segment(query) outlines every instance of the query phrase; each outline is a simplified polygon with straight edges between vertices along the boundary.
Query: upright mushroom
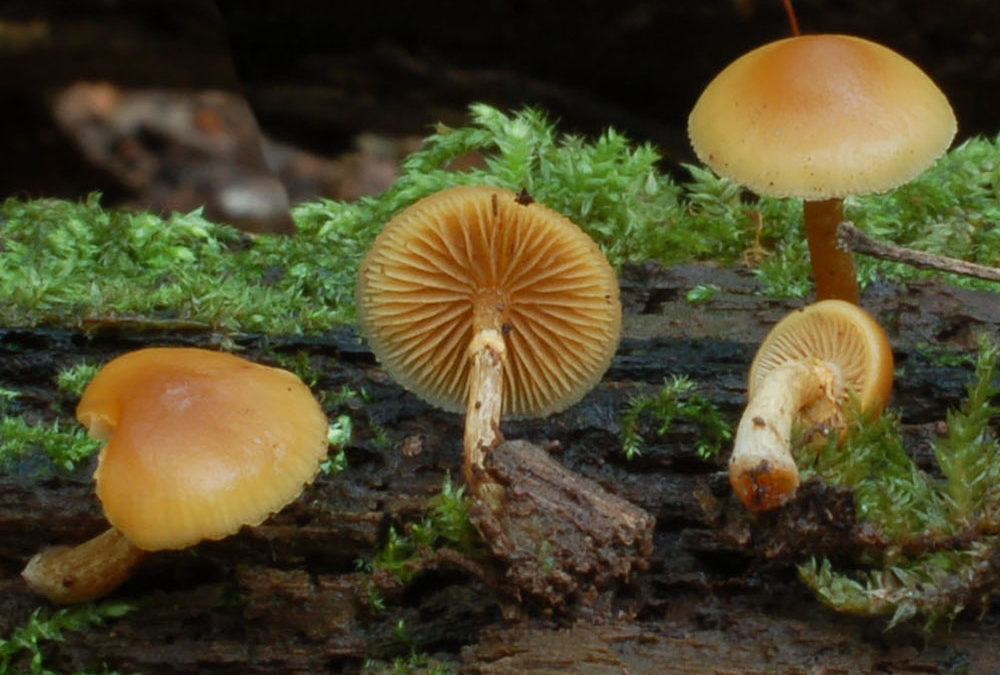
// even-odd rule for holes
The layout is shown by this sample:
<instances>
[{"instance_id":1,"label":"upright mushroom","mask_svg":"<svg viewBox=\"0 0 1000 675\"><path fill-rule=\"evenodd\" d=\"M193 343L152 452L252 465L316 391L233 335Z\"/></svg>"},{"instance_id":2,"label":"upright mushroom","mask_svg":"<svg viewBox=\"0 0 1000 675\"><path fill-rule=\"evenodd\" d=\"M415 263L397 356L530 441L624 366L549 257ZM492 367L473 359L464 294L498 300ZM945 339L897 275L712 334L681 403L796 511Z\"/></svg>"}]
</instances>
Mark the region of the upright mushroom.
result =
<instances>
[{"instance_id":1,"label":"upright mushroom","mask_svg":"<svg viewBox=\"0 0 1000 675\"><path fill-rule=\"evenodd\" d=\"M888 400L893 380L893 359L888 339L878 322L857 305L839 300L826 300L814 303L787 315L773 327L761 345L751 365L748 381L748 403L738 426L729 465L729 478L735 492L748 509L756 511L776 508L793 496L799 484L799 473L792 456L790 444L793 424L840 434L845 428L844 405L853 391L862 411L880 412Z\"/></svg>"},{"instance_id":2,"label":"upright mushroom","mask_svg":"<svg viewBox=\"0 0 1000 675\"><path fill-rule=\"evenodd\" d=\"M91 381L78 404L77 417L93 437L107 442L100 452L95 473L96 491L112 529L74 548L57 547L35 554L22 573L31 588L58 603L83 602L105 594L129 577L135 564L149 551L186 548L204 539L222 539L246 525L256 525L295 499L316 474L328 449L326 416L308 388L291 372L256 364L232 355L194 348L150 348L128 353L109 362Z\"/></svg>"},{"instance_id":3,"label":"upright mushroom","mask_svg":"<svg viewBox=\"0 0 1000 675\"><path fill-rule=\"evenodd\" d=\"M592 239L567 218L525 196L502 188L462 186L440 191L413 204L385 226L360 267L357 290L360 326L378 360L400 383L423 398L449 411L466 410L465 477L475 494L484 495L482 470L485 453L502 440L499 430L500 415L543 416L564 409L581 398L604 375L617 347L622 322L616 274Z\"/></svg>"},{"instance_id":4,"label":"upright mushroom","mask_svg":"<svg viewBox=\"0 0 1000 675\"><path fill-rule=\"evenodd\" d=\"M802 198L818 299L838 298L857 303L860 296L852 256L836 247L836 230L843 217L843 199L848 195L887 191L917 176L948 148L956 132L956 120L946 97L916 65L890 49L864 39L843 35L806 35L779 40L753 50L730 64L706 87L689 116L689 136L697 157L713 170L766 196Z\"/></svg>"}]
</instances>

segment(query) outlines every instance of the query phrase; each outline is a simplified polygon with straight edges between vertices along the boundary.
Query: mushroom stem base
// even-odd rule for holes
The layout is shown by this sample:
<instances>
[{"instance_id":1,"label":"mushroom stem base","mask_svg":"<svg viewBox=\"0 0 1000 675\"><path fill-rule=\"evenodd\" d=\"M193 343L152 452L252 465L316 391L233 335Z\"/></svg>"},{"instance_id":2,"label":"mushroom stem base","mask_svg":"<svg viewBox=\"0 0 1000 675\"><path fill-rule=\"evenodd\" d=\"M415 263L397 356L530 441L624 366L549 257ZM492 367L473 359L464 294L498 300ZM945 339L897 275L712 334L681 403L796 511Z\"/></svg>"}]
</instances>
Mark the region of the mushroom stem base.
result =
<instances>
[{"instance_id":1,"label":"mushroom stem base","mask_svg":"<svg viewBox=\"0 0 1000 675\"><path fill-rule=\"evenodd\" d=\"M822 409L829 412L825 417L835 419L839 410L840 375L834 367L819 359L805 359L787 363L770 372L748 404L737 428L733 451L729 463L729 478L734 491L748 509L754 511L768 510L780 506L793 496L799 484L799 473L791 453L791 432L794 421L805 408Z\"/></svg>"},{"instance_id":2,"label":"mushroom stem base","mask_svg":"<svg viewBox=\"0 0 1000 675\"><path fill-rule=\"evenodd\" d=\"M106 595L130 577L135 567L145 556L146 552L137 548L115 528L110 528L101 534L75 547L61 546L44 550L32 557L22 572L22 576L32 590L59 604L71 604L89 601Z\"/></svg>"}]
</instances>

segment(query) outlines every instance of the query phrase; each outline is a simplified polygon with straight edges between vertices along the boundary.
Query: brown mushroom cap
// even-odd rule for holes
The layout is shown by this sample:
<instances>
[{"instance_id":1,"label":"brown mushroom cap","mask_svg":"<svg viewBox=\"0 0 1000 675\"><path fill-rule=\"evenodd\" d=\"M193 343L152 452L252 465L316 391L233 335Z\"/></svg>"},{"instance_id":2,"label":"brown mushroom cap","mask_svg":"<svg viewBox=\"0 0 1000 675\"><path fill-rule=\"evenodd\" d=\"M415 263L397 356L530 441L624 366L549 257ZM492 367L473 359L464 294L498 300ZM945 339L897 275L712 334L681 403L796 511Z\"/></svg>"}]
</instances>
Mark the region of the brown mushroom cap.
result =
<instances>
[{"instance_id":1,"label":"brown mushroom cap","mask_svg":"<svg viewBox=\"0 0 1000 675\"><path fill-rule=\"evenodd\" d=\"M705 89L689 117L689 138L699 159L718 173L764 195L820 200L888 190L918 175L946 150L956 132L956 120L946 97L916 65L890 49L864 39L842 35L806 35L771 42L740 57L721 72Z\"/></svg>"},{"instance_id":2,"label":"brown mushroom cap","mask_svg":"<svg viewBox=\"0 0 1000 675\"><path fill-rule=\"evenodd\" d=\"M836 368L843 386L840 396L842 402L853 389L862 410L880 412L888 400L893 382L893 357L887 336L877 321L857 305L841 300L824 300L809 305L787 315L773 327L759 348L751 365L748 381L748 399L752 399L765 376L778 366L796 360L818 359ZM828 410L802 410L802 419L807 424L815 424L823 421Z\"/></svg>"},{"instance_id":3,"label":"brown mushroom cap","mask_svg":"<svg viewBox=\"0 0 1000 675\"><path fill-rule=\"evenodd\" d=\"M77 417L96 438L107 439L95 472L97 492L109 522L141 550L182 549L205 539L220 539L247 525L256 525L294 499L315 476L328 449L326 416L310 391L293 373L252 363L232 355L194 348L150 348L128 353L109 362L88 385L77 409Z\"/></svg>"},{"instance_id":4,"label":"brown mushroom cap","mask_svg":"<svg viewBox=\"0 0 1000 675\"><path fill-rule=\"evenodd\" d=\"M360 267L357 291L360 326L377 358L396 380L421 397L450 411L464 411L470 363L466 350L484 318L503 335L506 347L503 408L505 414L542 416L561 410L580 399L604 374L617 347L621 326L621 310L616 275L596 244L575 223L546 207L501 188L461 186L444 190L418 201L386 225Z\"/></svg>"}]
</instances>

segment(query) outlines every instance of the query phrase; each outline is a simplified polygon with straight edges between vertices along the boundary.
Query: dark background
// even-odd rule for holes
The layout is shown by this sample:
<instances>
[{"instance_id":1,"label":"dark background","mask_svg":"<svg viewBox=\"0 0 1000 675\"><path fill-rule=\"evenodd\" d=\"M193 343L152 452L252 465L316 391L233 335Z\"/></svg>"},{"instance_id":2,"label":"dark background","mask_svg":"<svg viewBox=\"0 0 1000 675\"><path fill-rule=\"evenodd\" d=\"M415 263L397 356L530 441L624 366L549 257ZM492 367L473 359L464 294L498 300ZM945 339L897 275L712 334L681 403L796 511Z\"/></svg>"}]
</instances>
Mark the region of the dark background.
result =
<instances>
[{"instance_id":1,"label":"dark background","mask_svg":"<svg viewBox=\"0 0 1000 675\"><path fill-rule=\"evenodd\" d=\"M753 47L791 34L780 0L728 0L528 2L426 3L381 2L349 3L332 15L325 2L317 0L261 11L243 2L219 2L238 70L267 127L294 136L296 112L279 110L268 98L268 85L278 82L328 86L337 91L325 92L341 105L341 117L331 110L324 140L334 140L331 130L350 132L358 127L350 112L364 109L372 124L388 131L413 132L477 99L508 106L525 102L545 105L570 128L596 131L609 124L627 130L635 139L656 141L672 153L687 154L684 130L687 114L704 86L726 64ZM882 42L914 60L944 89L958 112L963 133L997 133L996 101L1000 72L996 36L1000 34L1000 3L984 0L917 2L897 0L799 0L795 5L803 32L845 32Z\"/></svg>"},{"instance_id":2,"label":"dark background","mask_svg":"<svg viewBox=\"0 0 1000 675\"><path fill-rule=\"evenodd\" d=\"M22 0L0 4L0 142L5 158L0 167L0 194L76 196L101 188L112 202L129 194L108 170L80 157L70 133L53 122L50 111L53 93L76 81L110 81L127 88L224 89L245 94L265 135L330 160L356 150L358 135L368 132L389 140L426 135L436 121L461 124L469 102L484 101L503 107L542 106L568 131L593 134L610 125L624 131L635 141L651 141L659 147L669 167L691 159L684 128L687 114L704 85L731 60L755 46L791 34L780 0L726 0L529 2L488 0L469 3L366 2L197 0L158 3L105 0L62 2ZM959 120L959 137L997 133L998 92L1000 88L1000 4L992 0L905 2L901 0L799 0L795 5L803 32L844 32L875 39L901 52L926 70L951 99Z\"/></svg>"}]
</instances>

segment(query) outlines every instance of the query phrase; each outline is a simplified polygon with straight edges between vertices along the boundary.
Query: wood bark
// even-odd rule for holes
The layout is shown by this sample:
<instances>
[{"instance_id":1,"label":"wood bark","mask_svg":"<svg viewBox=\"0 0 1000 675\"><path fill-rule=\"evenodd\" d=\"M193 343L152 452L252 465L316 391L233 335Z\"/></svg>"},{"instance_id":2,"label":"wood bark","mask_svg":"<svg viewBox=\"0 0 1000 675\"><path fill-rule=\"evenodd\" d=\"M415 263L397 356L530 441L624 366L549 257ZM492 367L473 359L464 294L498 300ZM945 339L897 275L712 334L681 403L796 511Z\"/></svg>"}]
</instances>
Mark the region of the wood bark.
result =
<instances>
[{"instance_id":1,"label":"wood bark","mask_svg":"<svg viewBox=\"0 0 1000 675\"><path fill-rule=\"evenodd\" d=\"M788 556L771 556L776 545L794 553L796 542L758 541L750 531L742 547L709 524L740 506L730 496L723 457L702 461L695 452L696 428L681 421L659 436L657 419L641 419L644 453L630 462L622 456L620 417L633 395L655 391L671 375L688 375L734 424L744 403L746 371L757 345L772 324L801 302L763 297L750 274L700 264L669 268L648 264L624 269L621 280L627 333L604 381L575 407L545 420L502 422L504 436L545 446L560 465L644 510L656 519L651 552L629 578L555 610L541 604L512 602L495 561L468 559L451 550L426 551L421 572L409 585L357 568L385 543L390 525L402 532L421 517L447 474L457 481L462 474L462 416L435 410L404 391L384 374L351 328L316 336L235 336L245 355L264 362L301 353L321 374L317 389L364 391L327 412L350 414L355 423L344 472L321 476L300 499L258 527L187 551L153 554L113 597L136 605L129 615L44 645L45 664L54 670L203 673L359 672L368 659L385 660L421 652L463 673L888 672L1000 671L995 644L1000 635L1000 613L961 618L950 628L925 636L917 624L883 632L884 621L841 617L825 609L797 582ZM907 442L921 465L930 466L928 444L949 407L960 403L973 370L933 359L936 350L969 353L980 330L1000 340L1000 300L996 294L959 289L931 280L869 287L861 300L889 332L899 369L891 406L901 409ZM23 564L43 546L80 542L107 527L91 485L92 462L66 474L32 453L0 474L0 635L7 635L41 603L18 577ZM219 336L189 331L145 331L110 320L87 334L57 329L0 330L0 386L22 392L11 410L33 420L70 419L75 402L58 393L53 380L60 369L81 361L103 362L124 351L152 344L212 344ZM849 496L830 490L813 495L816 511L833 520L849 510ZM722 292L697 306L686 301L686 291L705 282L718 285ZM384 609L368 603L373 588L385 598Z\"/></svg>"}]
</instances>

